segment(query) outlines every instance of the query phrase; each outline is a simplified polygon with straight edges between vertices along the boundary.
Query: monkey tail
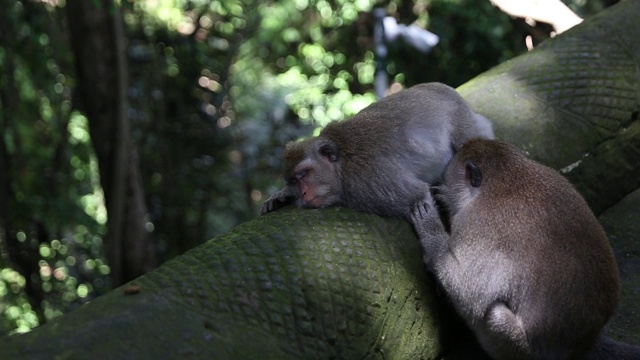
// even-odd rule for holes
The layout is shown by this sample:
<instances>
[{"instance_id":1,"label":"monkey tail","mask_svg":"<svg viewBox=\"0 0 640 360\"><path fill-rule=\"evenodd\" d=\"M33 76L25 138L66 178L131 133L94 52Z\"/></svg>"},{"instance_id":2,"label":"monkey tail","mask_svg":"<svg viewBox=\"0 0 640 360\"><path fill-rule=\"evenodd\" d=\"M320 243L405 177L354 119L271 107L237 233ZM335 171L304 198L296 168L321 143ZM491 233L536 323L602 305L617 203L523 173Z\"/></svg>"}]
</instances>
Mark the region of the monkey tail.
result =
<instances>
[{"instance_id":1,"label":"monkey tail","mask_svg":"<svg viewBox=\"0 0 640 360\"><path fill-rule=\"evenodd\" d=\"M602 337L595 347L589 354L586 360L640 360L640 346L619 342L607 337Z\"/></svg>"}]
</instances>

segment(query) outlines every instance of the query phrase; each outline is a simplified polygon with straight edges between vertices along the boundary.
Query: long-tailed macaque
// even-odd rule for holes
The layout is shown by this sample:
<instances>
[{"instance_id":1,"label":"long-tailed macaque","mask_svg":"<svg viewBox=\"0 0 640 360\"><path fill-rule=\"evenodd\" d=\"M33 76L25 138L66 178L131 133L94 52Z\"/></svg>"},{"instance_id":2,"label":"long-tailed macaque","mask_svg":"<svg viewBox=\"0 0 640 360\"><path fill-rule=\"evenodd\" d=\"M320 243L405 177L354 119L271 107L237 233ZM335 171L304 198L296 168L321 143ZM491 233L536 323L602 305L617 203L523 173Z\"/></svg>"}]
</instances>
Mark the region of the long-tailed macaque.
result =
<instances>
[{"instance_id":1,"label":"long-tailed macaque","mask_svg":"<svg viewBox=\"0 0 640 360\"><path fill-rule=\"evenodd\" d=\"M450 218L450 233L444 228L429 190L413 209L411 218L423 248L425 263L438 279L456 309L474 333L483 349L494 359L640 359L640 348L601 337L601 331L616 308L619 296L618 268L604 231L582 197L566 179L554 170L528 159L513 146L494 140L474 139L463 146L446 169L436 197L444 204Z\"/></svg>"},{"instance_id":2,"label":"long-tailed macaque","mask_svg":"<svg viewBox=\"0 0 640 360\"><path fill-rule=\"evenodd\" d=\"M445 167L459 148L469 139L478 137L493 138L492 124L485 118L473 112L466 103L454 89L439 83L428 83L415 86L382 99L366 108L347 121L333 122L326 126L318 137L287 144L284 154L286 187L271 196L262 206L261 215L293 202L300 207L317 208L339 205L387 216L408 218L411 207L429 184L438 181Z\"/></svg>"}]
</instances>

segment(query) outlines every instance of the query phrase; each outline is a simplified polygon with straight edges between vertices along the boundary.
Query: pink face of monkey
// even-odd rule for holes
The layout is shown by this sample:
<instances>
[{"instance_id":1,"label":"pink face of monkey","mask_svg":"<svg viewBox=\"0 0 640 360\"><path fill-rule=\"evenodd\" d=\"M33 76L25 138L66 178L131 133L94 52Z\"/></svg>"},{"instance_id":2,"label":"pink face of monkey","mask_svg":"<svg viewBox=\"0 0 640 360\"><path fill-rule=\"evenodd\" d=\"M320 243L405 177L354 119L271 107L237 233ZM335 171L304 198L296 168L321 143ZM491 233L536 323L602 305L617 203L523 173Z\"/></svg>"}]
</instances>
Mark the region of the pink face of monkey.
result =
<instances>
[{"instance_id":1,"label":"pink face of monkey","mask_svg":"<svg viewBox=\"0 0 640 360\"><path fill-rule=\"evenodd\" d=\"M293 193L297 194L296 199L296 205L300 207L319 208L330 206L339 202L340 191L338 174L336 167L339 160L338 151L330 142L317 138L289 144L285 150L285 161L286 165L285 180Z\"/></svg>"}]
</instances>

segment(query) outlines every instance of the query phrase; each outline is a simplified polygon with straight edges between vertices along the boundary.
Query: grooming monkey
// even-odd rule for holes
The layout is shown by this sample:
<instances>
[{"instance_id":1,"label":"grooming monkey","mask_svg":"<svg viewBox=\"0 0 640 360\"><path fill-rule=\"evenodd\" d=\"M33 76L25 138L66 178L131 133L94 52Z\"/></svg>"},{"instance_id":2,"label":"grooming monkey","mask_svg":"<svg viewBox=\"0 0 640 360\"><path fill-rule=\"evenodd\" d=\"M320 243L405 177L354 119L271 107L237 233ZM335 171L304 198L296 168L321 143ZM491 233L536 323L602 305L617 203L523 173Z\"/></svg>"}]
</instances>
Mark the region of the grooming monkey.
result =
<instances>
[{"instance_id":1,"label":"grooming monkey","mask_svg":"<svg viewBox=\"0 0 640 360\"><path fill-rule=\"evenodd\" d=\"M271 196L263 205L261 214L267 213L294 202L298 207L319 208L338 205L387 216L408 218L411 207L429 184L438 181L445 167L459 148L469 139L478 137L493 138L492 125L485 117L474 113L454 89L439 83L428 83L415 86L382 99L366 108L349 120L331 123L324 128L318 137L287 144L284 154L286 187Z\"/></svg>"},{"instance_id":2,"label":"grooming monkey","mask_svg":"<svg viewBox=\"0 0 640 360\"><path fill-rule=\"evenodd\" d=\"M601 337L601 330L615 310L619 296L619 282L617 265L604 231L584 200L568 181L554 170L528 159L513 146L494 140L474 139L463 146L446 169L438 197L448 210L451 228L448 234L440 219L429 190L414 208L411 217L423 248L425 263L442 285L456 309L474 333L485 351L495 359L640 359L640 348Z\"/></svg>"}]
</instances>

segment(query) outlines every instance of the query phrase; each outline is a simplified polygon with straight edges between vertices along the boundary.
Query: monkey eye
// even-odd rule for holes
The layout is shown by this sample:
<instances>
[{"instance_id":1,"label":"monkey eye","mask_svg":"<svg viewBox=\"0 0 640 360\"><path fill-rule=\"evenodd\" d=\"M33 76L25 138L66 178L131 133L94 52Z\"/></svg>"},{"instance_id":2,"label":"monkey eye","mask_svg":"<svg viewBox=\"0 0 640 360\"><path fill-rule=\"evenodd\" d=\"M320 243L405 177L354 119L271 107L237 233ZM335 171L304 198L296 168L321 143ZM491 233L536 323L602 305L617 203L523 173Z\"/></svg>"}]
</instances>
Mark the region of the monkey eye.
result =
<instances>
[{"instance_id":1,"label":"monkey eye","mask_svg":"<svg viewBox=\"0 0 640 360\"><path fill-rule=\"evenodd\" d=\"M292 177L288 179L288 183L292 185L294 185L296 184L308 174L309 170L307 169L296 172Z\"/></svg>"},{"instance_id":2,"label":"monkey eye","mask_svg":"<svg viewBox=\"0 0 640 360\"><path fill-rule=\"evenodd\" d=\"M297 172L295 175L296 180L299 180L303 178L308 174L309 170L304 170Z\"/></svg>"}]
</instances>

